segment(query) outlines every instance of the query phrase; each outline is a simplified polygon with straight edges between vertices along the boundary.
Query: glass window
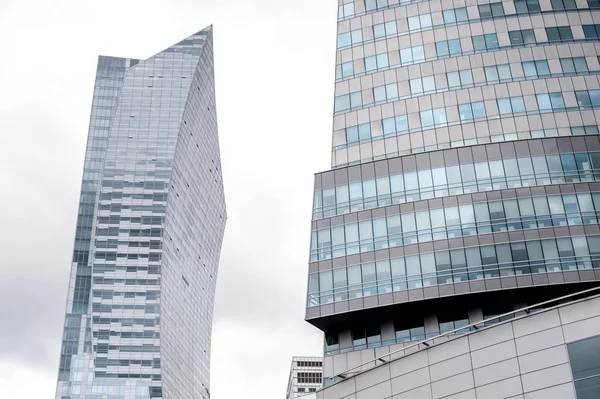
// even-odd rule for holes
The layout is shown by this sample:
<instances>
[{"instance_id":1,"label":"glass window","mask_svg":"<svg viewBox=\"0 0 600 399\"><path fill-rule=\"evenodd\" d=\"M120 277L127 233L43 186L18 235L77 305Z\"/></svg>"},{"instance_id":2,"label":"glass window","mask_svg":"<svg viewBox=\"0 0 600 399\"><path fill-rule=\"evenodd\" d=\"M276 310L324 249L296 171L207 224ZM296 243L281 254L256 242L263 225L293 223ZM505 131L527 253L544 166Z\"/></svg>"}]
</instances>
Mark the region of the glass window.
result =
<instances>
[{"instance_id":1,"label":"glass window","mask_svg":"<svg viewBox=\"0 0 600 399\"><path fill-rule=\"evenodd\" d=\"M567 347L572 371L575 384L575 388L578 399L590 399L600 397L600 336L568 344Z\"/></svg>"},{"instance_id":2,"label":"glass window","mask_svg":"<svg viewBox=\"0 0 600 399\"><path fill-rule=\"evenodd\" d=\"M460 8L445 10L443 12L444 24L450 24L457 23L467 21L468 19L466 7L462 7L464 8Z\"/></svg>"},{"instance_id":3,"label":"glass window","mask_svg":"<svg viewBox=\"0 0 600 399\"><path fill-rule=\"evenodd\" d=\"M583 25L584 34L587 40L588 39L598 39L599 37L600 30L600 26L598 25Z\"/></svg>"},{"instance_id":4,"label":"glass window","mask_svg":"<svg viewBox=\"0 0 600 399\"><path fill-rule=\"evenodd\" d=\"M587 63L585 57L575 57L573 58L561 58L560 60L562 68L564 74L571 74L584 73L588 72L588 68Z\"/></svg>"},{"instance_id":5,"label":"glass window","mask_svg":"<svg viewBox=\"0 0 600 399\"><path fill-rule=\"evenodd\" d=\"M546 28L546 32L547 36L549 42L563 41L572 40L573 38L571 28L568 26L562 26L560 27L554 27Z\"/></svg>"},{"instance_id":6,"label":"glass window","mask_svg":"<svg viewBox=\"0 0 600 399\"><path fill-rule=\"evenodd\" d=\"M575 9L577 8L575 0L551 0L552 8L554 10L562 10Z\"/></svg>"},{"instance_id":7,"label":"glass window","mask_svg":"<svg viewBox=\"0 0 600 399\"><path fill-rule=\"evenodd\" d=\"M510 31L509 34L510 41L512 46L518 46L528 44L535 44L535 38L533 30L529 29L530 30L524 30Z\"/></svg>"},{"instance_id":8,"label":"glass window","mask_svg":"<svg viewBox=\"0 0 600 399\"><path fill-rule=\"evenodd\" d=\"M504 16L504 11L503 7L502 2L495 2L497 3L486 4L478 6L479 10L480 18L487 18Z\"/></svg>"},{"instance_id":9,"label":"glass window","mask_svg":"<svg viewBox=\"0 0 600 399\"><path fill-rule=\"evenodd\" d=\"M538 0L517 0L513 3L515 4L516 12L519 13L528 13L538 11L540 11L540 7L539 2Z\"/></svg>"}]
</instances>

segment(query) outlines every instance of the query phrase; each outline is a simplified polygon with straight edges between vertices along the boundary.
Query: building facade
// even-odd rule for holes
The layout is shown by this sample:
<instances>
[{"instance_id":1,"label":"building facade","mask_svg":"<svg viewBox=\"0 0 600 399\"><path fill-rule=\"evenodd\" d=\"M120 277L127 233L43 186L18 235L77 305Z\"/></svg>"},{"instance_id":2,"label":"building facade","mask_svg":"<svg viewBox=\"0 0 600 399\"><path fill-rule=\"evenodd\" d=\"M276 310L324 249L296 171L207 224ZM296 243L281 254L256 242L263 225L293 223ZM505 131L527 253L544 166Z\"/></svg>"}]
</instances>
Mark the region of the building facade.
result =
<instances>
[{"instance_id":1,"label":"building facade","mask_svg":"<svg viewBox=\"0 0 600 399\"><path fill-rule=\"evenodd\" d=\"M226 216L219 149L214 81L212 27L208 27L146 60L106 57L99 57L92 107L68 296L56 395L56 399L133 398L210 398L210 349L214 292Z\"/></svg>"},{"instance_id":2,"label":"building facade","mask_svg":"<svg viewBox=\"0 0 600 399\"><path fill-rule=\"evenodd\" d=\"M322 383L323 359L319 357L293 357L289 376L286 399L290 399L308 395L315 392L322 387Z\"/></svg>"},{"instance_id":3,"label":"building facade","mask_svg":"<svg viewBox=\"0 0 600 399\"><path fill-rule=\"evenodd\" d=\"M479 336L485 330L500 331L483 320L505 323L522 316L513 311L597 286L600 279L600 228L597 215L600 204L600 61L600 3L594 0L451 0L339 0L331 170L316 174L309 267L306 320L324 332L324 385L358 383L358 376L343 371L402 347L446 333L468 342L457 333ZM359 367L364 378L371 374L364 369L393 360L389 358ZM338 398L328 386L316 396ZM358 389L347 397L385 398L390 396L361 396ZM490 397L466 390L463 397ZM514 397L529 397L525 388ZM414 392L401 397L423 397ZM539 314L526 318L539 321Z\"/></svg>"}]
</instances>

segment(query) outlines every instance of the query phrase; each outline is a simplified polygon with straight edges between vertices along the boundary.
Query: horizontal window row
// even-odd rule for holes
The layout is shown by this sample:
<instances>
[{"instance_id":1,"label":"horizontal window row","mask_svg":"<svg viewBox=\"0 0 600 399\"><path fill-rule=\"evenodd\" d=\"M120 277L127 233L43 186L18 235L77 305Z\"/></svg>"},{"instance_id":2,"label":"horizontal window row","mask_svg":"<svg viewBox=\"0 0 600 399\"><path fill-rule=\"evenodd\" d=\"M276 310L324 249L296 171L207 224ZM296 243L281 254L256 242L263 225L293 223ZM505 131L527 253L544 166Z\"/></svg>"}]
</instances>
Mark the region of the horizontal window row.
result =
<instances>
[{"instance_id":1,"label":"horizontal window row","mask_svg":"<svg viewBox=\"0 0 600 399\"><path fill-rule=\"evenodd\" d=\"M452 26L463 23L476 22L493 18L513 17L540 12L539 3L535 0L525 1L515 2L516 8L516 13L506 14L502 2L478 5L479 18L469 18L466 7L443 10L440 15L433 13L421 14L387 22L375 24L371 26L338 34L337 39L337 50L360 44L371 42L378 39L395 37L404 35L414 32L421 32L426 30ZM548 10L544 13L555 11L577 10L574 0L552 0L552 11ZM583 10L596 7L591 7L578 9Z\"/></svg>"},{"instance_id":2,"label":"horizontal window row","mask_svg":"<svg viewBox=\"0 0 600 399\"><path fill-rule=\"evenodd\" d=\"M430 109L407 115L399 115L393 118L382 119L383 132L379 131L385 137L395 136L424 130L469 122L476 120L491 119L506 116L534 115L538 113L579 110L600 107L600 90L586 90L575 92L577 106L566 107L562 92L548 93L533 95L526 109L526 97L522 96L507 97L494 100L483 101L452 106ZM361 91L349 95L336 97L336 106L350 106L355 100L360 102ZM371 134L371 124L363 124L364 131L350 132L350 139L357 139L367 141ZM456 112L458 115L449 119L447 115L454 115Z\"/></svg>"},{"instance_id":3,"label":"horizontal window row","mask_svg":"<svg viewBox=\"0 0 600 399\"><path fill-rule=\"evenodd\" d=\"M389 8L396 7L423 1L424 0L400 0L391 4L386 0L361 0L341 5L338 8L338 21ZM506 16L502 2L495 2L490 4L478 5L480 19ZM539 0L514 0L514 6L517 14L524 14L529 13L542 12L540 5ZM552 10L574 10L578 9L577 5L575 0L551 0ZM600 2L597 0L587 0L587 6L591 9L600 8ZM448 23L453 20L447 18L447 11L463 10L459 8L458 9L446 10L442 11L444 22ZM467 19L466 10L463 18ZM359 7L354 6L357 3L361 3ZM117 71L117 73L122 73L122 71Z\"/></svg>"},{"instance_id":4,"label":"horizontal window row","mask_svg":"<svg viewBox=\"0 0 600 399\"><path fill-rule=\"evenodd\" d=\"M427 169L373 179L369 179L315 191L313 213L315 219L400 203L467 193L529 186L600 180L600 152L524 157L486 162L474 163L431 169Z\"/></svg>"},{"instance_id":5,"label":"horizontal window row","mask_svg":"<svg viewBox=\"0 0 600 399\"><path fill-rule=\"evenodd\" d=\"M159 305L155 304L126 305L118 304L110 304L92 303L92 312L97 313L109 313L115 310L141 310L147 313L157 313L159 310Z\"/></svg>"},{"instance_id":6,"label":"horizontal window row","mask_svg":"<svg viewBox=\"0 0 600 399\"><path fill-rule=\"evenodd\" d=\"M373 262L326 271L309 275L307 307L322 305L352 299L444 284L509 276L600 268L600 236L589 236L527 241L448 250Z\"/></svg>"},{"instance_id":7,"label":"horizontal window row","mask_svg":"<svg viewBox=\"0 0 600 399\"><path fill-rule=\"evenodd\" d=\"M533 197L478 203L413 212L373 219L312 231L310 261L323 260L382 249L449 238L527 229L598 223L597 213L600 213L600 193L564 195Z\"/></svg>"},{"instance_id":8,"label":"horizontal window row","mask_svg":"<svg viewBox=\"0 0 600 399\"><path fill-rule=\"evenodd\" d=\"M426 53L425 45L414 46L388 52L381 53L352 61L336 64L336 77L337 81L372 73L419 63L481 52L535 45L590 41L599 40L594 37L587 37L583 39L573 39L570 26L546 28L547 39L543 41L537 41L533 30L517 30L508 32L508 41L505 45L501 45L496 33L470 37L474 50L464 51L461 42L469 38L442 40L434 43L435 55Z\"/></svg>"},{"instance_id":9,"label":"horizontal window row","mask_svg":"<svg viewBox=\"0 0 600 399\"><path fill-rule=\"evenodd\" d=\"M439 76L437 86L435 76L430 76L415 78L402 82L392 83L335 97L335 111L340 112L352 109L357 109L427 94L444 92L449 90L472 87L478 85L501 83L515 81L509 64L488 66L484 68L485 82L474 83L472 70L468 69L446 73L445 78L441 88ZM563 68L563 73L550 74L548 60L522 62L523 75L516 80L536 79L580 74L585 75L590 74L584 57L577 57L573 58L561 58L560 61Z\"/></svg>"},{"instance_id":10,"label":"horizontal window row","mask_svg":"<svg viewBox=\"0 0 600 399\"><path fill-rule=\"evenodd\" d=\"M363 162L377 161L385 158L396 157L411 154L417 154L425 152L482 144L497 143L507 141L523 140L533 138L557 137L563 135L593 135L599 133L597 125L586 125L584 126L576 126L561 128L559 133L559 129L546 129L526 131L521 131L517 133L493 134L488 137L483 136L479 138L457 140L420 147L412 146L401 152L386 153L370 156L362 156L359 160L343 163L335 160L334 168L340 168L359 164ZM373 143L388 138L383 136L373 137ZM334 157L344 149L337 149L334 153Z\"/></svg>"}]
</instances>

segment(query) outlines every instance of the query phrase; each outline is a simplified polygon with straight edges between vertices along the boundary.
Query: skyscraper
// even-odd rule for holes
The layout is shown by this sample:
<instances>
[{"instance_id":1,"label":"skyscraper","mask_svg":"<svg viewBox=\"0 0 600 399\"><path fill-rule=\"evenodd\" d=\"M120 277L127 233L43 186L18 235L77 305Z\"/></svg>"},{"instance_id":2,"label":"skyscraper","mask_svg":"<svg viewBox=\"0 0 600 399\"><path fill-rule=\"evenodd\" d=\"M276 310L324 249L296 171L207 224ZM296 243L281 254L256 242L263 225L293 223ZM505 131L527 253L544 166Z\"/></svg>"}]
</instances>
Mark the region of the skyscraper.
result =
<instances>
[{"instance_id":1,"label":"skyscraper","mask_svg":"<svg viewBox=\"0 0 600 399\"><path fill-rule=\"evenodd\" d=\"M318 357L298 357L293 357L288 382L286 399L292 399L304 396L314 392L322 386L322 373L323 369L322 358Z\"/></svg>"},{"instance_id":2,"label":"skyscraper","mask_svg":"<svg viewBox=\"0 0 600 399\"><path fill-rule=\"evenodd\" d=\"M209 398L210 346L215 286L226 215L218 137L214 79L212 27L208 27L146 60L106 57L99 57L94 93L78 215L59 370L56 398Z\"/></svg>"},{"instance_id":3,"label":"skyscraper","mask_svg":"<svg viewBox=\"0 0 600 399\"><path fill-rule=\"evenodd\" d=\"M600 173L600 77L600 4L594 0L466 0L339 0L331 170L316 174L309 267L306 320L324 332L324 389L316 394L318 398L551 398L599 397L600 388L600 299L598 290L572 295L597 286L600 279Z\"/></svg>"}]
</instances>

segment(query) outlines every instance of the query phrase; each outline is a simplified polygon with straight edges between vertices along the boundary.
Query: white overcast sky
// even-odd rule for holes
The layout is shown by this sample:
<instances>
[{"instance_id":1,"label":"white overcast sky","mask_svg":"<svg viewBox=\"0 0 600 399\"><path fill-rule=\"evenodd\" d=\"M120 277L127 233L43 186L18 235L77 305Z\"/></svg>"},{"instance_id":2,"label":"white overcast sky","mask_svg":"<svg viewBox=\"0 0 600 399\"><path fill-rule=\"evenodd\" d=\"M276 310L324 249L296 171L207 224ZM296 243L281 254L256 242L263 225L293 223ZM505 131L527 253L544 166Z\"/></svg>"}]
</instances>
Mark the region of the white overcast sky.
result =
<instances>
[{"instance_id":1,"label":"white overcast sky","mask_svg":"<svg viewBox=\"0 0 600 399\"><path fill-rule=\"evenodd\" d=\"M303 321L309 244L313 173L329 168L333 100L336 0L0 0L0 391L6 399L52 398L54 393L80 185L96 66L98 54L145 59L209 25L214 23L218 113L228 216L219 274L212 345L212 399L270 399L284 396L292 355L318 355L321 351L321 333Z\"/></svg>"}]
</instances>

